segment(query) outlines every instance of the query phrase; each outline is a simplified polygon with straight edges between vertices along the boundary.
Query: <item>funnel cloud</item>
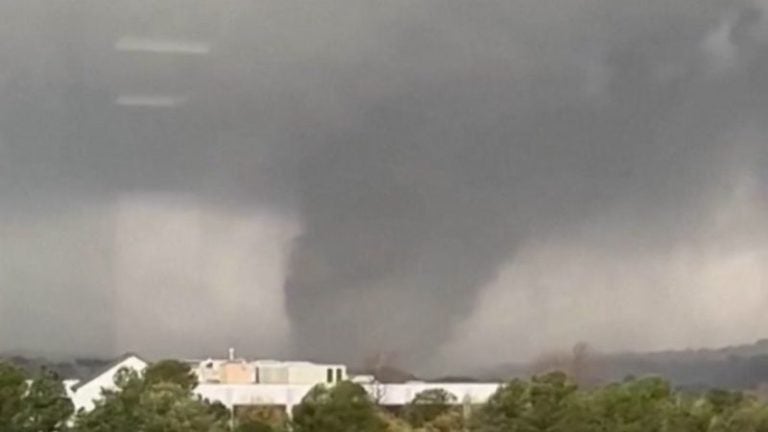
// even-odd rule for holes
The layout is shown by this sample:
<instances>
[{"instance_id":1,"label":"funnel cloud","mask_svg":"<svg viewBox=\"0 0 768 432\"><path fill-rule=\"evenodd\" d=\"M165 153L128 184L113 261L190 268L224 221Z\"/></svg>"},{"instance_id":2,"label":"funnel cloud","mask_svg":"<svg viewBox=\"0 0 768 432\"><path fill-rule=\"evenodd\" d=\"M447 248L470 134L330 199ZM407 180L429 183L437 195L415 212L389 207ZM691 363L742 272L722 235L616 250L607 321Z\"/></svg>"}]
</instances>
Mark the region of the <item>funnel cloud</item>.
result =
<instances>
[{"instance_id":1,"label":"funnel cloud","mask_svg":"<svg viewBox=\"0 0 768 432\"><path fill-rule=\"evenodd\" d=\"M492 357L521 358L581 339L607 349L702 345L762 337L759 325L747 325L765 304L768 173L768 3L758 0L633 0L341 1L110 2L50 3L18 0L0 6L10 25L0 28L0 56L8 68L0 77L0 241L0 350L70 351L107 354L130 349L154 355L209 355L235 344L244 354L358 362L375 351L394 351L406 365L432 370L494 362ZM115 104L121 94L184 99L182 104ZM130 37L164 50L126 51L118 42ZM193 40L206 50L168 52ZM741 300L723 304L727 292Z\"/></svg>"}]
</instances>

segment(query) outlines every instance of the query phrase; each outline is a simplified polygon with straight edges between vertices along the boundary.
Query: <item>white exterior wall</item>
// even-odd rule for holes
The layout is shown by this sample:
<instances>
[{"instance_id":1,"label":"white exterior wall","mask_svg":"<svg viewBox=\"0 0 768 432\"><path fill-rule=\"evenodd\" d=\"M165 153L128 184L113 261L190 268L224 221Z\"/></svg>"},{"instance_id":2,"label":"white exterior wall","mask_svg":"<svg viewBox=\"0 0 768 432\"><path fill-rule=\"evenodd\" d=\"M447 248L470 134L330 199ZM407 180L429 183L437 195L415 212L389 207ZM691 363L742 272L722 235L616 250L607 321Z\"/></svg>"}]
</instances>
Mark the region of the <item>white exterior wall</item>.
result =
<instances>
[{"instance_id":1,"label":"white exterior wall","mask_svg":"<svg viewBox=\"0 0 768 432\"><path fill-rule=\"evenodd\" d=\"M195 392L199 395L210 400L220 402L229 408L239 405L275 405L284 406L288 409L301 401L314 385L304 384L286 384L274 385L266 384L244 385L202 384L196 388ZM405 384L375 384L362 386L382 405L396 406L408 404L419 392L432 389L442 389L456 396L456 404L460 404L466 401L473 403L484 403L499 388L500 384L489 383L407 383Z\"/></svg>"},{"instance_id":2,"label":"white exterior wall","mask_svg":"<svg viewBox=\"0 0 768 432\"><path fill-rule=\"evenodd\" d=\"M202 383L195 389L195 393L207 399L220 402L230 408L240 405L275 405L285 407L288 412L318 383L325 383L328 368L333 368L335 381L336 368L342 368L343 379L348 379L344 365L322 365L307 363L271 363L262 366L273 369L278 375L287 370L289 380L304 381L300 383L252 384L230 384ZM398 406L407 404L420 392L432 389L442 389L454 395L458 404L468 401L472 403L484 403L502 385L495 383L433 383L413 382L402 384L364 384L363 388L381 405ZM128 368L140 372L147 368L147 363L134 355L125 359L94 379L71 391L70 395L76 410L83 409L87 411L93 409L95 401L101 398L102 389L115 389L114 378L119 369Z\"/></svg>"},{"instance_id":3,"label":"white exterior wall","mask_svg":"<svg viewBox=\"0 0 768 432\"><path fill-rule=\"evenodd\" d=\"M198 378L199 382L221 382L221 367L224 362L220 360L212 360L210 359L205 361L200 362L195 368L195 372ZM209 364L212 367L208 367Z\"/></svg>"},{"instance_id":4,"label":"white exterior wall","mask_svg":"<svg viewBox=\"0 0 768 432\"><path fill-rule=\"evenodd\" d=\"M195 390L196 394L207 399L220 402L229 408L245 405L272 405L285 407L289 413L294 405L299 404L305 395L313 388L315 384L252 384L248 385L238 384L200 384ZM363 386L379 404L387 406L399 406L407 404L420 392L431 389L442 389L454 395L458 404L468 401L474 404L484 403L499 388L500 384L424 383L409 383L405 384L373 384ZM91 410L94 406L94 401L100 398L102 388L114 388L111 379L107 380L106 374L78 389L73 398L76 409ZM142 364L135 364L137 368Z\"/></svg>"},{"instance_id":5,"label":"white exterior wall","mask_svg":"<svg viewBox=\"0 0 768 432\"><path fill-rule=\"evenodd\" d=\"M77 379L66 379L62 381L62 383L65 389L66 393L68 397L72 398L74 394L74 390L73 389L80 381Z\"/></svg>"},{"instance_id":6,"label":"white exterior wall","mask_svg":"<svg viewBox=\"0 0 768 432\"><path fill-rule=\"evenodd\" d=\"M466 401L475 404L484 403L497 391L501 384L493 383L416 383L394 384L374 384L362 385L373 397L377 399L379 404L397 406L406 404L411 401L419 393L428 390L442 389L451 394L456 398L456 404L461 404Z\"/></svg>"},{"instance_id":7,"label":"white exterior wall","mask_svg":"<svg viewBox=\"0 0 768 432\"><path fill-rule=\"evenodd\" d=\"M326 383L326 368L315 365L294 365L288 367L288 384L301 385L311 385L321 383Z\"/></svg>"},{"instance_id":8,"label":"white exterior wall","mask_svg":"<svg viewBox=\"0 0 768 432\"><path fill-rule=\"evenodd\" d=\"M127 368L140 372L144 370L147 366L146 362L135 356L130 356L92 380L75 389L71 393L71 398L76 411L82 408L87 412L94 408L94 402L101 398L102 389L115 389L114 378L118 371L123 368Z\"/></svg>"},{"instance_id":9,"label":"white exterior wall","mask_svg":"<svg viewBox=\"0 0 768 432\"><path fill-rule=\"evenodd\" d=\"M341 381L346 380L346 368L342 365L332 365L314 364L308 363L304 364L300 363L297 363L288 365L289 373L289 377L288 384L313 384L323 383L328 384L327 377L328 369L332 370L332 383L338 382L336 378L337 370L341 369Z\"/></svg>"},{"instance_id":10,"label":"white exterior wall","mask_svg":"<svg viewBox=\"0 0 768 432\"><path fill-rule=\"evenodd\" d=\"M345 365L330 365L305 362L258 361L251 364L257 369L258 384L265 384L314 385L320 383L327 384L327 372L329 368L333 370L333 383L337 382L337 370L341 369L341 381L348 379Z\"/></svg>"},{"instance_id":11,"label":"white exterior wall","mask_svg":"<svg viewBox=\"0 0 768 432\"><path fill-rule=\"evenodd\" d=\"M256 373L257 383L268 384L285 384L289 382L289 370L285 364L277 362L254 362L253 364L256 369Z\"/></svg>"},{"instance_id":12,"label":"white exterior wall","mask_svg":"<svg viewBox=\"0 0 768 432\"><path fill-rule=\"evenodd\" d=\"M359 384L371 384L375 382L376 381L374 375L356 375L352 377L351 378L351 382L353 382Z\"/></svg>"}]
</instances>

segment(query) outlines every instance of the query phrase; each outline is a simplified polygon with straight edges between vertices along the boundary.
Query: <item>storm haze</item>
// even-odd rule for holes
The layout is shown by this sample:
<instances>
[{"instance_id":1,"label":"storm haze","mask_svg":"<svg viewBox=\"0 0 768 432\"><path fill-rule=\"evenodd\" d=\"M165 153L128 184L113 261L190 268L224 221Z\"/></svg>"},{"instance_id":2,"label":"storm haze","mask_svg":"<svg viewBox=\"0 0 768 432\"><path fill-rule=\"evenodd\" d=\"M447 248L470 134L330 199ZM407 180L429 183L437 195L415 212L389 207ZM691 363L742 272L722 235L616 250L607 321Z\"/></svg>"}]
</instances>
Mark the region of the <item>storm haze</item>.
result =
<instances>
[{"instance_id":1,"label":"storm haze","mask_svg":"<svg viewBox=\"0 0 768 432\"><path fill-rule=\"evenodd\" d=\"M206 356L234 345L245 354L357 362L374 351L394 351L405 365L432 371L524 358L581 340L609 350L697 346L747 341L765 336L768 287L768 3L761 1L677 0L369 1L178 1L50 2L17 0L0 4L6 23L0 27L0 278L0 349L111 355L129 350L155 355ZM131 52L118 42L138 38L170 40L195 52Z\"/></svg>"}]
</instances>

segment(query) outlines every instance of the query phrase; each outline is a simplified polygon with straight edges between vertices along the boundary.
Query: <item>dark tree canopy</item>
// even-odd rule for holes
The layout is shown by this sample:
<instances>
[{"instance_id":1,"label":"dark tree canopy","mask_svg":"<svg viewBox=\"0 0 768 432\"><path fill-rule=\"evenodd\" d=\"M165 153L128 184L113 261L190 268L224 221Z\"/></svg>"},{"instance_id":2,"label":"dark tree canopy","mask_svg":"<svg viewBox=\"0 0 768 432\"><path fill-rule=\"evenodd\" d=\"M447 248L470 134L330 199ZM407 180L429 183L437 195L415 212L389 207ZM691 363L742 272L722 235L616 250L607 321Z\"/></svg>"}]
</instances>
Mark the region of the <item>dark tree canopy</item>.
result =
<instances>
[{"instance_id":1,"label":"dark tree canopy","mask_svg":"<svg viewBox=\"0 0 768 432\"><path fill-rule=\"evenodd\" d=\"M702 394L692 394L673 389L667 381L657 377L632 378L599 387L579 388L571 378L559 372L510 381L501 387L483 404L472 405L443 390L429 390L417 394L411 402L399 412L389 412L374 402L365 388L350 382L342 382L330 387L318 384L293 409L293 417L289 419L278 408L250 406L232 411L220 403L202 399L192 391L190 375L184 367L167 361L142 373L123 369L115 376L115 388L104 390L92 410L75 414L63 383L56 374L45 370L30 380L21 369L0 362L0 432L277 432L289 430L298 432L768 432L768 405L752 394L715 389Z\"/></svg>"},{"instance_id":2,"label":"dark tree canopy","mask_svg":"<svg viewBox=\"0 0 768 432\"><path fill-rule=\"evenodd\" d=\"M190 390L194 389L198 383L197 377L188 364L175 360L162 360L148 366L144 373L144 378L147 385L152 385L163 382L176 384L185 389Z\"/></svg>"},{"instance_id":3,"label":"dark tree canopy","mask_svg":"<svg viewBox=\"0 0 768 432\"><path fill-rule=\"evenodd\" d=\"M417 394L412 401L403 408L403 416L408 423L414 427L421 427L431 422L452 410L457 410L456 404L457 400L456 396L442 389L432 389L423 391Z\"/></svg>"},{"instance_id":4,"label":"dark tree canopy","mask_svg":"<svg viewBox=\"0 0 768 432\"><path fill-rule=\"evenodd\" d=\"M341 382L330 388L323 385L319 385L313 388L293 410L293 432L355 432L359 431L382 432L386 429L386 423L378 416L377 408L364 388L351 382Z\"/></svg>"},{"instance_id":5,"label":"dark tree canopy","mask_svg":"<svg viewBox=\"0 0 768 432\"><path fill-rule=\"evenodd\" d=\"M127 370L120 371L115 380L117 390L105 390L92 411L79 414L76 421L76 432L224 432L228 429L227 416L222 415L220 405L208 403L192 393L189 376L184 369L170 363L164 363L161 367L154 369L149 368L142 374Z\"/></svg>"},{"instance_id":6,"label":"dark tree canopy","mask_svg":"<svg viewBox=\"0 0 768 432\"><path fill-rule=\"evenodd\" d=\"M45 370L31 382L24 397L22 407L16 416L19 430L23 432L56 432L65 430L67 422L74 412L74 406L68 395L62 382L55 373Z\"/></svg>"},{"instance_id":7,"label":"dark tree canopy","mask_svg":"<svg viewBox=\"0 0 768 432\"><path fill-rule=\"evenodd\" d=\"M21 369L8 363L0 362L0 431L13 431L15 426L14 418L22 408L24 395L27 389L26 377Z\"/></svg>"}]
</instances>

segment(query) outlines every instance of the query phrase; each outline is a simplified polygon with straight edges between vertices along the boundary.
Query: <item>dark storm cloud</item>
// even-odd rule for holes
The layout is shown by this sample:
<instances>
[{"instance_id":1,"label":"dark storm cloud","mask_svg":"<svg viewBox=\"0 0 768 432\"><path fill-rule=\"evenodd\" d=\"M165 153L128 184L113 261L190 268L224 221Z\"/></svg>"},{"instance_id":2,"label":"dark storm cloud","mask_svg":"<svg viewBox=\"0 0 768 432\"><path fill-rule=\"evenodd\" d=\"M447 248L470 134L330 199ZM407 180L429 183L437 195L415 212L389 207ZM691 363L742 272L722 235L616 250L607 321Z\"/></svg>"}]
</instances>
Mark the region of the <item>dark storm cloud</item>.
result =
<instances>
[{"instance_id":1,"label":"dark storm cloud","mask_svg":"<svg viewBox=\"0 0 768 432\"><path fill-rule=\"evenodd\" d=\"M492 279L500 265L513 258L518 247L532 238L558 236L613 208L629 206L628 221L607 221L636 225L625 235L626 248L662 248L693 235L728 175L729 153L745 150L765 152L760 143L725 142L720 133L765 116L765 80L756 72L765 68L765 44L748 38L736 43L738 33L749 33L762 19L744 18L755 11L724 2L588 2L444 3L425 8L431 13L394 23L397 36L358 62L367 67L340 71L337 85L352 101L348 124L332 128L299 169L301 210L306 231L297 241L286 290L288 306L302 351L332 357L344 353L349 357L382 348L398 350L411 358L433 351L473 309L477 291ZM761 52L748 59L738 52L725 75L715 77L708 57L732 53L707 53L705 42L721 25L730 25L729 49Z\"/></svg>"},{"instance_id":2,"label":"dark storm cloud","mask_svg":"<svg viewBox=\"0 0 768 432\"><path fill-rule=\"evenodd\" d=\"M186 194L229 209L254 206L297 217L304 229L293 245L284 291L296 355L356 361L372 350L397 349L414 364L429 358L473 310L478 293L523 245L536 239L556 238L600 218L625 252L652 251L692 238L718 204L731 177L761 173L754 161L767 156L763 140L727 140L728 132L763 122L768 106L768 42L764 4L745 1L465 1L202 2L193 4L145 2L82 3L10 2L2 8L15 18L2 28L2 113L0 137L2 207L6 213L43 213L54 208L110 203L131 192ZM211 41L215 49L202 59L115 54L111 46L120 35L136 33ZM174 110L127 109L110 104L117 94L146 91L189 95L190 103ZM80 237L72 242L84 254L94 246ZM168 288L183 294L185 281ZM15 305L27 301L18 293Z\"/></svg>"}]
</instances>

